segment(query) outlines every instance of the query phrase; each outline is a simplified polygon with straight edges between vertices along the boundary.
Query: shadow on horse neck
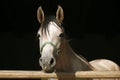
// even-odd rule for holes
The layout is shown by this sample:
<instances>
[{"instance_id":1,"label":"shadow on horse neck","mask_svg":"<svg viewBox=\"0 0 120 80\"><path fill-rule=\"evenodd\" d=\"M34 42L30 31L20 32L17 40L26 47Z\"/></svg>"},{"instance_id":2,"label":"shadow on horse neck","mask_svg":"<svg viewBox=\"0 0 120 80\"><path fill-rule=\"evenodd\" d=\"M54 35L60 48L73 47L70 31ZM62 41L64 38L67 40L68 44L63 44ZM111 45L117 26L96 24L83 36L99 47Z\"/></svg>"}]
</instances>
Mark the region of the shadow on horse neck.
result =
<instances>
[{"instance_id":1,"label":"shadow on horse neck","mask_svg":"<svg viewBox=\"0 0 120 80\"><path fill-rule=\"evenodd\" d=\"M87 60L81 56L81 57L74 52L66 39L62 39L62 42L60 48L60 53L59 53L56 65L56 72L57 76L58 76L58 80L93 80L91 79L86 78L88 79L75 79L75 75L71 75L74 77L69 79L60 78L62 77L58 74L57 73L58 72L70 72L75 73L77 71L85 71L92 70L92 66L87 62L89 61L85 61Z\"/></svg>"},{"instance_id":2,"label":"shadow on horse neck","mask_svg":"<svg viewBox=\"0 0 120 80\"><path fill-rule=\"evenodd\" d=\"M85 71L92 70L92 67L85 58L81 57L74 52L66 39L62 39L62 42L60 48L60 53L59 53L56 65L56 71L69 72L81 71Z\"/></svg>"}]
</instances>

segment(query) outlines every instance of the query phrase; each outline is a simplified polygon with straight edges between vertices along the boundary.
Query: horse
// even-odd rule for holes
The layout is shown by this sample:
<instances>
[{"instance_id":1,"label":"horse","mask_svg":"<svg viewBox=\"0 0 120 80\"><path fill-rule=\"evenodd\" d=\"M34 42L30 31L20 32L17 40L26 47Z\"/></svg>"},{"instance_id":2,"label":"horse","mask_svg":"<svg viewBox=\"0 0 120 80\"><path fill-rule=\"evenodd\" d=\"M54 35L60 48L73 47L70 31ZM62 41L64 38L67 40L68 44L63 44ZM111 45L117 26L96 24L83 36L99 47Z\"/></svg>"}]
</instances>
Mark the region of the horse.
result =
<instances>
[{"instance_id":1,"label":"horse","mask_svg":"<svg viewBox=\"0 0 120 80\"><path fill-rule=\"evenodd\" d=\"M39 39L39 43L40 55L41 55L39 59L39 63L43 71L47 73L58 72L73 72L73 73L77 71L86 71L101 70L115 70L115 71L119 70L119 66L115 63L111 61L104 59L98 60L94 60L89 62L83 57L78 55L74 52L72 48L69 44L68 40L66 38L65 31L62 25L62 22L64 18L64 13L62 8L59 4L56 12L56 16L44 16L44 10L43 12L41 5L37 10L37 19L40 24L41 24L39 29L37 33L38 39ZM59 78L58 76L58 80L93 80L91 79L86 78L84 79L69 79ZM107 69L108 66L106 65L112 65L112 68L110 67ZM105 63L100 65L102 66L99 66L99 63L103 63L103 62Z\"/></svg>"}]
</instances>

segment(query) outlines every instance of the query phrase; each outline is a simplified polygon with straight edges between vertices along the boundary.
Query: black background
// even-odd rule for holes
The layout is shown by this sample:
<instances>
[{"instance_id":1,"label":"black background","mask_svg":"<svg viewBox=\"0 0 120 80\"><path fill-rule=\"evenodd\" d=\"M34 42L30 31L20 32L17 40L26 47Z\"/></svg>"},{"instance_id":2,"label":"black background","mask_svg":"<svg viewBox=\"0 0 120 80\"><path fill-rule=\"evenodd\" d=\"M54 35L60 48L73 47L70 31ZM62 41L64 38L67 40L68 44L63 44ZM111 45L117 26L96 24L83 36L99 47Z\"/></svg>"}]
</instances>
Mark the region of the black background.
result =
<instances>
[{"instance_id":1,"label":"black background","mask_svg":"<svg viewBox=\"0 0 120 80\"><path fill-rule=\"evenodd\" d=\"M71 45L74 51L81 54L86 58L89 60L91 60L99 58L104 58L112 60L118 64L120 65L120 14L119 10L120 10L119 6L119 2L115 0L0 0L0 69L11 69L32 70L40 70L39 63L38 65L38 60L40 56L39 54L39 50L38 41L36 37L37 30L38 30L40 25L37 20L36 15L37 8L41 5L46 15L55 15L57 9L57 5L61 5L64 11L64 15L65 17L63 23L65 30Z\"/></svg>"}]
</instances>

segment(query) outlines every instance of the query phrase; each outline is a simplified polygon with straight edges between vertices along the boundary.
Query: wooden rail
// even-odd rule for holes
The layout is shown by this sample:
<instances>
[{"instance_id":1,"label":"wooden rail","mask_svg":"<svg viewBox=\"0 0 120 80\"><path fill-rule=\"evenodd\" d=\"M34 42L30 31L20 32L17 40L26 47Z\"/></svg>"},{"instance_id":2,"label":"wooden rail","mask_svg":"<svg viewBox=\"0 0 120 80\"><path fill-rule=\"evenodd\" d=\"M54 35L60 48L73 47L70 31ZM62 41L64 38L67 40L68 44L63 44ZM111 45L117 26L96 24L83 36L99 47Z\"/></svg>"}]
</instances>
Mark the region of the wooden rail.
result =
<instances>
[{"instance_id":1,"label":"wooden rail","mask_svg":"<svg viewBox=\"0 0 120 80\"><path fill-rule=\"evenodd\" d=\"M9 78L14 79L32 79L47 78L56 78L60 77L65 78L120 78L120 71L78 71L74 73L60 73L62 72L58 73L45 73L41 71L30 71L16 70L0 70L0 78L5 79Z\"/></svg>"}]
</instances>

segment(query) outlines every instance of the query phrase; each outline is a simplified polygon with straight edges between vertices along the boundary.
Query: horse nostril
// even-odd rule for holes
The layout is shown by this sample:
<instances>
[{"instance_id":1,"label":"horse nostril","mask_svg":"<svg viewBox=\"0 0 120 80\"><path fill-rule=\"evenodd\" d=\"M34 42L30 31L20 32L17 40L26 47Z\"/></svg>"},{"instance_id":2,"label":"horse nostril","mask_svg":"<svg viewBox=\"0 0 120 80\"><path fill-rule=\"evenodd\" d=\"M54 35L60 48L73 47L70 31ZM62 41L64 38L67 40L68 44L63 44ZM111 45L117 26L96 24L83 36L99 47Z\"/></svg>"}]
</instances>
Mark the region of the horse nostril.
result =
<instances>
[{"instance_id":1,"label":"horse nostril","mask_svg":"<svg viewBox=\"0 0 120 80\"><path fill-rule=\"evenodd\" d=\"M50 61L50 65L52 65L54 63L54 59L52 58Z\"/></svg>"}]
</instances>

